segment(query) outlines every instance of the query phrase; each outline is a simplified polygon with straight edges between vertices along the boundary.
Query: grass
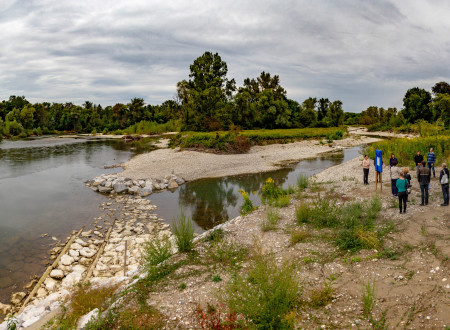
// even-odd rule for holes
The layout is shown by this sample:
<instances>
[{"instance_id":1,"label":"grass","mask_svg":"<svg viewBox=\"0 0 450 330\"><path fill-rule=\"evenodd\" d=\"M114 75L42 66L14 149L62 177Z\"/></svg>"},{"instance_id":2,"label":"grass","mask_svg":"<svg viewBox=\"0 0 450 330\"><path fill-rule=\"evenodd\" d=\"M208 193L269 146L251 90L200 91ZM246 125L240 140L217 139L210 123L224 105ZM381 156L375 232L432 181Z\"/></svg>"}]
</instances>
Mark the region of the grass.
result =
<instances>
[{"instance_id":1,"label":"grass","mask_svg":"<svg viewBox=\"0 0 450 330\"><path fill-rule=\"evenodd\" d=\"M305 241L306 239L310 237L310 233L306 230L302 229L295 229L291 232L291 236L290 240L292 245Z\"/></svg>"},{"instance_id":2,"label":"grass","mask_svg":"<svg viewBox=\"0 0 450 330\"><path fill-rule=\"evenodd\" d=\"M170 146L174 147L178 146L182 148L194 148L213 149L218 151L234 153L244 153L248 151L251 145L261 145L275 143L288 143L298 140L322 138L328 136L333 136L334 139L339 139L343 137L345 128L331 127L333 128L298 128L294 129L254 130L246 130L238 132L227 131L209 132L186 132L180 133L171 138Z\"/></svg>"},{"instance_id":3,"label":"grass","mask_svg":"<svg viewBox=\"0 0 450 330\"><path fill-rule=\"evenodd\" d=\"M308 178L309 180L308 176L307 176L303 174L299 174L297 177L297 186L301 192L302 191L306 189L307 188L308 188L309 183Z\"/></svg>"},{"instance_id":4,"label":"grass","mask_svg":"<svg viewBox=\"0 0 450 330\"><path fill-rule=\"evenodd\" d=\"M265 231L275 230L278 222L279 220L279 210L277 207L267 206L267 214L266 218L264 218L261 224L261 228L264 232Z\"/></svg>"},{"instance_id":5,"label":"grass","mask_svg":"<svg viewBox=\"0 0 450 330\"><path fill-rule=\"evenodd\" d=\"M433 147L436 155L436 164L441 164L444 160L448 160L450 156L450 135L438 135L436 136L423 137L412 139L408 139L404 138L400 139L389 139L374 143L367 146L365 148L362 152L369 155L369 158L374 159L375 155L375 150L378 149L382 151L383 155L383 162L387 165L391 153L394 153L399 162L399 166L409 166L415 168L414 157L419 150L423 156L425 160L430 148Z\"/></svg>"},{"instance_id":6,"label":"grass","mask_svg":"<svg viewBox=\"0 0 450 330\"><path fill-rule=\"evenodd\" d=\"M375 307L376 301L375 284L375 280L372 281L368 280L367 283L363 283L362 288L362 294L363 312L364 316L368 317L372 315L373 308Z\"/></svg>"},{"instance_id":7,"label":"grass","mask_svg":"<svg viewBox=\"0 0 450 330\"><path fill-rule=\"evenodd\" d=\"M258 254L254 255L251 263L244 273L235 274L230 282L227 283L221 293L222 300L234 312L241 315L259 329L281 329L290 327L285 318L289 312L296 309L299 304L300 299L301 289L297 279L297 273L293 264L285 263L278 267L273 255L264 255Z\"/></svg>"},{"instance_id":8,"label":"grass","mask_svg":"<svg viewBox=\"0 0 450 330\"><path fill-rule=\"evenodd\" d=\"M124 134L156 134L166 132L172 132L179 131L181 127L181 123L178 121L174 121L172 120L167 123L161 124L151 121L141 121L123 130Z\"/></svg>"},{"instance_id":9,"label":"grass","mask_svg":"<svg viewBox=\"0 0 450 330\"><path fill-rule=\"evenodd\" d=\"M312 291L311 293L310 300L309 304L313 307L316 308L323 307L327 305L332 301L333 297L334 289L333 289L331 284L330 283L326 283L320 288Z\"/></svg>"},{"instance_id":10,"label":"grass","mask_svg":"<svg viewBox=\"0 0 450 330\"><path fill-rule=\"evenodd\" d=\"M178 249L181 252L190 252L193 248L194 229L192 221L189 219L187 219L182 209L181 212L173 222L173 231Z\"/></svg>"},{"instance_id":11,"label":"grass","mask_svg":"<svg viewBox=\"0 0 450 330\"><path fill-rule=\"evenodd\" d=\"M283 195L285 196L281 196L276 199L274 203L276 207L288 207L291 199L289 195Z\"/></svg>"},{"instance_id":12,"label":"grass","mask_svg":"<svg viewBox=\"0 0 450 330\"><path fill-rule=\"evenodd\" d=\"M248 254L248 250L244 247L237 244L233 241L227 240L220 240L222 241L213 242L207 252L207 258L213 262L220 263L224 265L228 265L234 268L242 261L246 258Z\"/></svg>"},{"instance_id":13,"label":"grass","mask_svg":"<svg viewBox=\"0 0 450 330\"><path fill-rule=\"evenodd\" d=\"M295 207L295 211L297 223L298 224L308 223L310 219L311 210L308 204L304 203L302 203Z\"/></svg>"}]
</instances>

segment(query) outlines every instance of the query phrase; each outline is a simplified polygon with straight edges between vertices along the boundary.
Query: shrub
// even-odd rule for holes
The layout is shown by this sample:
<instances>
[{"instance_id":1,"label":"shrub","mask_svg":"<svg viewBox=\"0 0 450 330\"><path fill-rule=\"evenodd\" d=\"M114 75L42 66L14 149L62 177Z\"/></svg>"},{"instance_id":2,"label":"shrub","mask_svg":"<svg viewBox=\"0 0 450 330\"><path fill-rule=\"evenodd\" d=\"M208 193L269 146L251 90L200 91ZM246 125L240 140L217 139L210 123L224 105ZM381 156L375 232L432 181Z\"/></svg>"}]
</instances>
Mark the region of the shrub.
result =
<instances>
[{"instance_id":1,"label":"shrub","mask_svg":"<svg viewBox=\"0 0 450 330\"><path fill-rule=\"evenodd\" d=\"M168 239L162 240L157 237L145 243L144 250L144 259L147 265L152 266L157 265L166 260L171 256L171 244Z\"/></svg>"},{"instance_id":2,"label":"shrub","mask_svg":"<svg viewBox=\"0 0 450 330\"><path fill-rule=\"evenodd\" d=\"M286 314L297 307L299 303L299 295L301 291L298 281L295 267L291 264L284 263L282 266L277 266L275 258L271 256L256 255L246 272L242 274L237 274L230 282L226 283L225 287L222 292L222 298L226 304L236 313L241 314L258 328L263 329L280 329L288 327L284 318Z\"/></svg>"},{"instance_id":3,"label":"shrub","mask_svg":"<svg viewBox=\"0 0 450 330\"><path fill-rule=\"evenodd\" d=\"M307 188L309 183L308 180L308 176L307 176L303 174L299 174L297 177L297 185L300 190L301 191L302 191Z\"/></svg>"},{"instance_id":4,"label":"shrub","mask_svg":"<svg viewBox=\"0 0 450 330\"><path fill-rule=\"evenodd\" d=\"M192 221L189 219L187 219L182 209L180 214L173 222L173 231L178 249L181 252L190 252L193 248L194 229Z\"/></svg>"},{"instance_id":5,"label":"shrub","mask_svg":"<svg viewBox=\"0 0 450 330\"><path fill-rule=\"evenodd\" d=\"M311 209L310 214L311 223L313 223L317 228L334 227L338 226L339 219L338 208L335 201L323 198L324 199L318 198L314 203L314 207Z\"/></svg>"},{"instance_id":6,"label":"shrub","mask_svg":"<svg viewBox=\"0 0 450 330\"><path fill-rule=\"evenodd\" d=\"M241 188L239 191L241 194L244 200L244 202L242 206L241 207L241 214L244 215L254 210L255 209L252 202L249 197L249 193L244 191Z\"/></svg>"},{"instance_id":7,"label":"shrub","mask_svg":"<svg viewBox=\"0 0 450 330\"><path fill-rule=\"evenodd\" d=\"M264 185L262 189L262 199L270 203L276 200L280 197L284 195L284 194L283 190L276 186L274 181L273 179L269 177Z\"/></svg>"},{"instance_id":8,"label":"shrub","mask_svg":"<svg viewBox=\"0 0 450 330\"><path fill-rule=\"evenodd\" d=\"M308 204L304 203L302 203L296 207L295 210L297 222L299 225L303 223L306 223L310 221L311 210Z\"/></svg>"},{"instance_id":9,"label":"shrub","mask_svg":"<svg viewBox=\"0 0 450 330\"><path fill-rule=\"evenodd\" d=\"M375 285L375 280L371 283L369 279L366 284L365 282L362 287L362 292L363 310L363 314L367 317L371 316L372 311L375 306L376 302Z\"/></svg>"}]
</instances>

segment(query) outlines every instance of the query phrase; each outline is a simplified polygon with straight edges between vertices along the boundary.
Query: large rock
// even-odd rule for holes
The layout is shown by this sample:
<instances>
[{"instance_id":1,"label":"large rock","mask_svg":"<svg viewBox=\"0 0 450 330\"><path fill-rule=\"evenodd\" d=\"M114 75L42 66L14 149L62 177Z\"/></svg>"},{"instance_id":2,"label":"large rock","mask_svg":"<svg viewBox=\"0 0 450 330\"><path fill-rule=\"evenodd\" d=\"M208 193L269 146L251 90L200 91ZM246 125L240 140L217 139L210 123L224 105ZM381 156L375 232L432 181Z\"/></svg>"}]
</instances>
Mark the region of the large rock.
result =
<instances>
[{"instance_id":1,"label":"large rock","mask_svg":"<svg viewBox=\"0 0 450 330\"><path fill-rule=\"evenodd\" d=\"M74 258L74 259L79 257L79 251L71 249L70 249L68 253L69 253L70 256Z\"/></svg>"},{"instance_id":2,"label":"large rock","mask_svg":"<svg viewBox=\"0 0 450 330\"><path fill-rule=\"evenodd\" d=\"M25 292L18 292L13 294L12 294L10 302L14 305L19 305L24 298L25 298L26 294Z\"/></svg>"},{"instance_id":3,"label":"large rock","mask_svg":"<svg viewBox=\"0 0 450 330\"><path fill-rule=\"evenodd\" d=\"M128 186L124 185L126 184L120 183L116 183L114 186L114 191L115 189L116 193L122 193L127 191L128 190Z\"/></svg>"},{"instance_id":4,"label":"large rock","mask_svg":"<svg viewBox=\"0 0 450 330\"><path fill-rule=\"evenodd\" d=\"M93 257L95 255L95 251L92 250L87 247L85 247L79 251L80 255L84 257L89 258Z\"/></svg>"},{"instance_id":5,"label":"large rock","mask_svg":"<svg viewBox=\"0 0 450 330\"><path fill-rule=\"evenodd\" d=\"M38 298L42 298L46 296L47 294L47 292L45 288L41 287L37 290L36 297Z\"/></svg>"},{"instance_id":6,"label":"large rock","mask_svg":"<svg viewBox=\"0 0 450 330\"><path fill-rule=\"evenodd\" d=\"M98 191L101 193L110 193L113 189L114 188L103 186L98 186Z\"/></svg>"},{"instance_id":7,"label":"large rock","mask_svg":"<svg viewBox=\"0 0 450 330\"><path fill-rule=\"evenodd\" d=\"M89 321L93 320L98 318L99 312L98 308L96 308L94 309L85 315L80 318L77 324L77 329L85 329L86 326Z\"/></svg>"},{"instance_id":8,"label":"large rock","mask_svg":"<svg viewBox=\"0 0 450 330\"><path fill-rule=\"evenodd\" d=\"M57 269L53 269L50 273L50 277L57 279L61 279L64 277L64 273L63 270Z\"/></svg>"},{"instance_id":9,"label":"large rock","mask_svg":"<svg viewBox=\"0 0 450 330\"><path fill-rule=\"evenodd\" d=\"M44 281L44 285L46 289L50 292L54 291L56 287L58 282L52 278L50 277Z\"/></svg>"},{"instance_id":10,"label":"large rock","mask_svg":"<svg viewBox=\"0 0 450 330\"><path fill-rule=\"evenodd\" d=\"M175 179L172 179L168 185L168 189L174 189L178 188L178 184Z\"/></svg>"},{"instance_id":11,"label":"large rock","mask_svg":"<svg viewBox=\"0 0 450 330\"><path fill-rule=\"evenodd\" d=\"M140 195L141 197L145 197L151 194L152 194L152 189L153 188L145 186L147 187L142 188L140 191Z\"/></svg>"},{"instance_id":12,"label":"large rock","mask_svg":"<svg viewBox=\"0 0 450 330\"><path fill-rule=\"evenodd\" d=\"M62 280L61 286L65 288L68 288L73 286L80 282L82 279L82 274L78 272L73 272L69 274Z\"/></svg>"},{"instance_id":13,"label":"large rock","mask_svg":"<svg viewBox=\"0 0 450 330\"><path fill-rule=\"evenodd\" d=\"M128 188L128 193L131 194L138 194L140 189L138 186L132 186Z\"/></svg>"},{"instance_id":14,"label":"large rock","mask_svg":"<svg viewBox=\"0 0 450 330\"><path fill-rule=\"evenodd\" d=\"M66 254L61 257L60 264L64 265L65 266L69 266L74 262L74 258L69 255Z\"/></svg>"}]
</instances>

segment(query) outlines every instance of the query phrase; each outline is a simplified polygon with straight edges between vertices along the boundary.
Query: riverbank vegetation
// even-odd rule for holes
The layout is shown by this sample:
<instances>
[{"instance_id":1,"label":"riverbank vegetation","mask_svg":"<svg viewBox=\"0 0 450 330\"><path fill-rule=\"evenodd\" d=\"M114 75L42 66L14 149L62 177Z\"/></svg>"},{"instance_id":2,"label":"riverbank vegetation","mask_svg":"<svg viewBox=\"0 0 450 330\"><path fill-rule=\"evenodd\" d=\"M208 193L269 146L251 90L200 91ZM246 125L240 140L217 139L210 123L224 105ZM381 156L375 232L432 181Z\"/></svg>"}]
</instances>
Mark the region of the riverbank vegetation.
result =
<instances>
[{"instance_id":1,"label":"riverbank vegetation","mask_svg":"<svg viewBox=\"0 0 450 330\"><path fill-rule=\"evenodd\" d=\"M445 82L438 82L432 89L433 95L426 90L415 87L408 90L403 99L403 109L399 112L393 107L386 109L373 105L360 113L344 112L343 103L339 100L330 100L325 97L308 97L302 103L288 98L286 90L282 87L280 77L263 71L257 78L245 78L242 86L237 87L234 79L227 77L228 70L226 62L222 60L218 53L205 52L202 56L196 58L190 68L189 80L180 80L176 85L176 97L172 100L167 100L158 105L146 104L143 98L135 97L128 104L120 103L104 106L86 100L82 105L76 105L71 102L59 103L52 102L31 103L23 96L12 96L0 103L0 136L10 137L62 133L81 133L152 134L170 131L223 131L232 130L236 127L246 130L317 127L337 127L343 125L368 125L370 130L386 130L417 131L417 122L426 121L448 130L450 123L450 86Z\"/></svg>"},{"instance_id":2,"label":"riverbank vegetation","mask_svg":"<svg viewBox=\"0 0 450 330\"><path fill-rule=\"evenodd\" d=\"M368 154L370 159L375 159L375 150L377 149L382 151L383 155L383 162L387 165L391 153L394 153L399 162L399 166L409 166L415 168L414 157L419 150L426 161L426 156L430 149L433 148L436 155L436 165L446 161L447 163L450 159L450 135L436 135L432 136L429 136L411 139L397 139L385 140L368 145L363 150L364 154Z\"/></svg>"},{"instance_id":3,"label":"riverbank vegetation","mask_svg":"<svg viewBox=\"0 0 450 330\"><path fill-rule=\"evenodd\" d=\"M247 152L252 145L263 145L275 143L287 143L307 139L319 139L324 138L329 142L343 138L346 132L346 128L340 128L334 127L332 128L314 128L262 130L246 130L242 131L238 130L223 132L225 131L211 132L184 132L171 137L170 146L174 147L204 149L214 150L220 152L227 152L240 153Z\"/></svg>"}]
</instances>

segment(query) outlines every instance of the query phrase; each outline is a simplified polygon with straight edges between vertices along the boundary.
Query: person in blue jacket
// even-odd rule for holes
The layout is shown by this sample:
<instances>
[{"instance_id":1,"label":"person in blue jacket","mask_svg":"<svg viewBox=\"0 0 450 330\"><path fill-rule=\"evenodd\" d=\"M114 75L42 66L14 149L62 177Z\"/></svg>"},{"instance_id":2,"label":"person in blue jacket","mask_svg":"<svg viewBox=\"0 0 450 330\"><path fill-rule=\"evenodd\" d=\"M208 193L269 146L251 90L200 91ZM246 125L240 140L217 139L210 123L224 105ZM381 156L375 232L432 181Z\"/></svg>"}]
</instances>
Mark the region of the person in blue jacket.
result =
<instances>
[{"instance_id":1,"label":"person in blue jacket","mask_svg":"<svg viewBox=\"0 0 450 330\"><path fill-rule=\"evenodd\" d=\"M434 179L436 177L435 172L435 166L436 156L433 148L430 148L430 152L428 153L427 158L428 167L433 174Z\"/></svg>"}]
</instances>

